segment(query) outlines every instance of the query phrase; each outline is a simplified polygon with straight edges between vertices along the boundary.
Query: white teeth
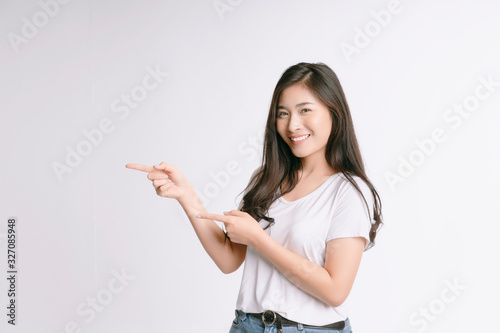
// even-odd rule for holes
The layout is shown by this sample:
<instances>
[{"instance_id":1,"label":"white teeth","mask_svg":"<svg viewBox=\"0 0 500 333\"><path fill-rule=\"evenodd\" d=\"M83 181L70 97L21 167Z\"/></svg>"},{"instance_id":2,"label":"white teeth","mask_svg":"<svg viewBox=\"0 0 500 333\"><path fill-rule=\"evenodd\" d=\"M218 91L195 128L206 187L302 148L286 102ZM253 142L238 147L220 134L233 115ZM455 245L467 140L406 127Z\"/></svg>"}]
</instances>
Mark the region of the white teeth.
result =
<instances>
[{"instance_id":1,"label":"white teeth","mask_svg":"<svg viewBox=\"0 0 500 333\"><path fill-rule=\"evenodd\" d=\"M292 141L296 142L301 141L308 137L310 135L306 135L296 138L291 138Z\"/></svg>"}]
</instances>

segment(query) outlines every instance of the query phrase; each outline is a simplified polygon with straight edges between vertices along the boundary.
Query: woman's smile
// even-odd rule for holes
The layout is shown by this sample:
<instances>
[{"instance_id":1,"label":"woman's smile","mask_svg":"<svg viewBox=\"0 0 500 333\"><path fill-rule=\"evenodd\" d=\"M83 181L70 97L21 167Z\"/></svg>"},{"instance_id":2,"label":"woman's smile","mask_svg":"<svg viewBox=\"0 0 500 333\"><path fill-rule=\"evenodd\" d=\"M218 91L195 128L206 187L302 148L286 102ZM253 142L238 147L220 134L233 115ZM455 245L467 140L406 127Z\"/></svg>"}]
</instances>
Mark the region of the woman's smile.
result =
<instances>
[{"instance_id":1,"label":"woman's smile","mask_svg":"<svg viewBox=\"0 0 500 333\"><path fill-rule=\"evenodd\" d=\"M292 142L292 144L297 145L302 143L307 140L310 136L310 134L305 134L307 135L296 136L290 137L290 139Z\"/></svg>"}]
</instances>

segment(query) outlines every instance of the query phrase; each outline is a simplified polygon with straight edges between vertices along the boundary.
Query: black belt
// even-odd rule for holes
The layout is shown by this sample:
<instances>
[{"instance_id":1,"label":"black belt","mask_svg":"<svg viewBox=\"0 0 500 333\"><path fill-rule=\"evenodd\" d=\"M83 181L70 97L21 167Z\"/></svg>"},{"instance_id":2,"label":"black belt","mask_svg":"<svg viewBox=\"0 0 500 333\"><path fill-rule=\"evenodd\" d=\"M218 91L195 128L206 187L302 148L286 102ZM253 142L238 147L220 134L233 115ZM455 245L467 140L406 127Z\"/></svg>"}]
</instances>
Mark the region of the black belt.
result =
<instances>
[{"instance_id":1,"label":"black belt","mask_svg":"<svg viewBox=\"0 0 500 333\"><path fill-rule=\"evenodd\" d=\"M272 325L276 323L277 325L278 333L282 333L282 325L291 325L295 326L300 323L285 318L273 311L269 310L262 313L247 313L247 315L260 319L261 319L265 326ZM306 328L328 328L340 330L344 329L345 325L345 321L339 321L334 323L322 326L317 326L301 324Z\"/></svg>"}]
</instances>

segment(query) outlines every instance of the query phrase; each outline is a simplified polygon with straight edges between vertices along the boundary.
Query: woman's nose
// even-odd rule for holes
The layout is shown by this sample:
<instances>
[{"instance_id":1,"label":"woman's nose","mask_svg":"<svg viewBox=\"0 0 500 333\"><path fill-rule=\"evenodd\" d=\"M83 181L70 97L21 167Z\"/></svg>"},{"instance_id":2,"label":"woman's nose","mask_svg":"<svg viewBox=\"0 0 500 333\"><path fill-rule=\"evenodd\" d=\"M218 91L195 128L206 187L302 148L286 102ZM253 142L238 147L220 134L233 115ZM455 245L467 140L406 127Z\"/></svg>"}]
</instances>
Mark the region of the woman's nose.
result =
<instances>
[{"instance_id":1,"label":"woman's nose","mask_svg":"<svg viewBox=\"0 0 500 333\"><path fill-rule=\"evenodd\" d=\"M288 130L291 132L294 132L298 130L302 127L302 123L300 118L298 115L292 114L291 115L289 118L288 126Z\"/></svg>"}]
</instances>

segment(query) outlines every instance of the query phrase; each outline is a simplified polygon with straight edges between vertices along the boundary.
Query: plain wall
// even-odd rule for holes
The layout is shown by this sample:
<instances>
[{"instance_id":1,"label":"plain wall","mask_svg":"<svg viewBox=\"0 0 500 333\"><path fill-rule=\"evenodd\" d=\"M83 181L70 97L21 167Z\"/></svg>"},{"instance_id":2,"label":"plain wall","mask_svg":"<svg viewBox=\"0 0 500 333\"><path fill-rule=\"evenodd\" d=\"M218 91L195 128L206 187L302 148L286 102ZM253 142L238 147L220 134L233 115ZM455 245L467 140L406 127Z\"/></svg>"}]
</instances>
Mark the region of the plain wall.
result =
<instances>
[{"instance_id":1,"label":"plain wall","mask_svg":"<svg viewBox=\"0 0 500 333\"><path fill-rule=\"evenodd\" d=\"M498 313L498 280L499 193L500 27L498 1L454 1L251 1L225 0L189 1L129 0L125 1L53 0L29 1L1 0L0 5L0 146L1 150L0 227L0 319L1 332L229 332L243 267L231 275L222 274L204 251L177 201L158 197L145 174L124 168L126 163L157 164L163 161L177 166L205 198L207 211L217 213L236 208L252 172L260 163L263 133L273 89L284 69L298 62L324 62L338 74L349 104L367 173L382 198L384 224L373 248L365 253L350 297L352 326L356 333L394 333L491 331ZM17 217L17 271L16 327L7 323L7 218Z\"/></svg>"}]
</instances>

